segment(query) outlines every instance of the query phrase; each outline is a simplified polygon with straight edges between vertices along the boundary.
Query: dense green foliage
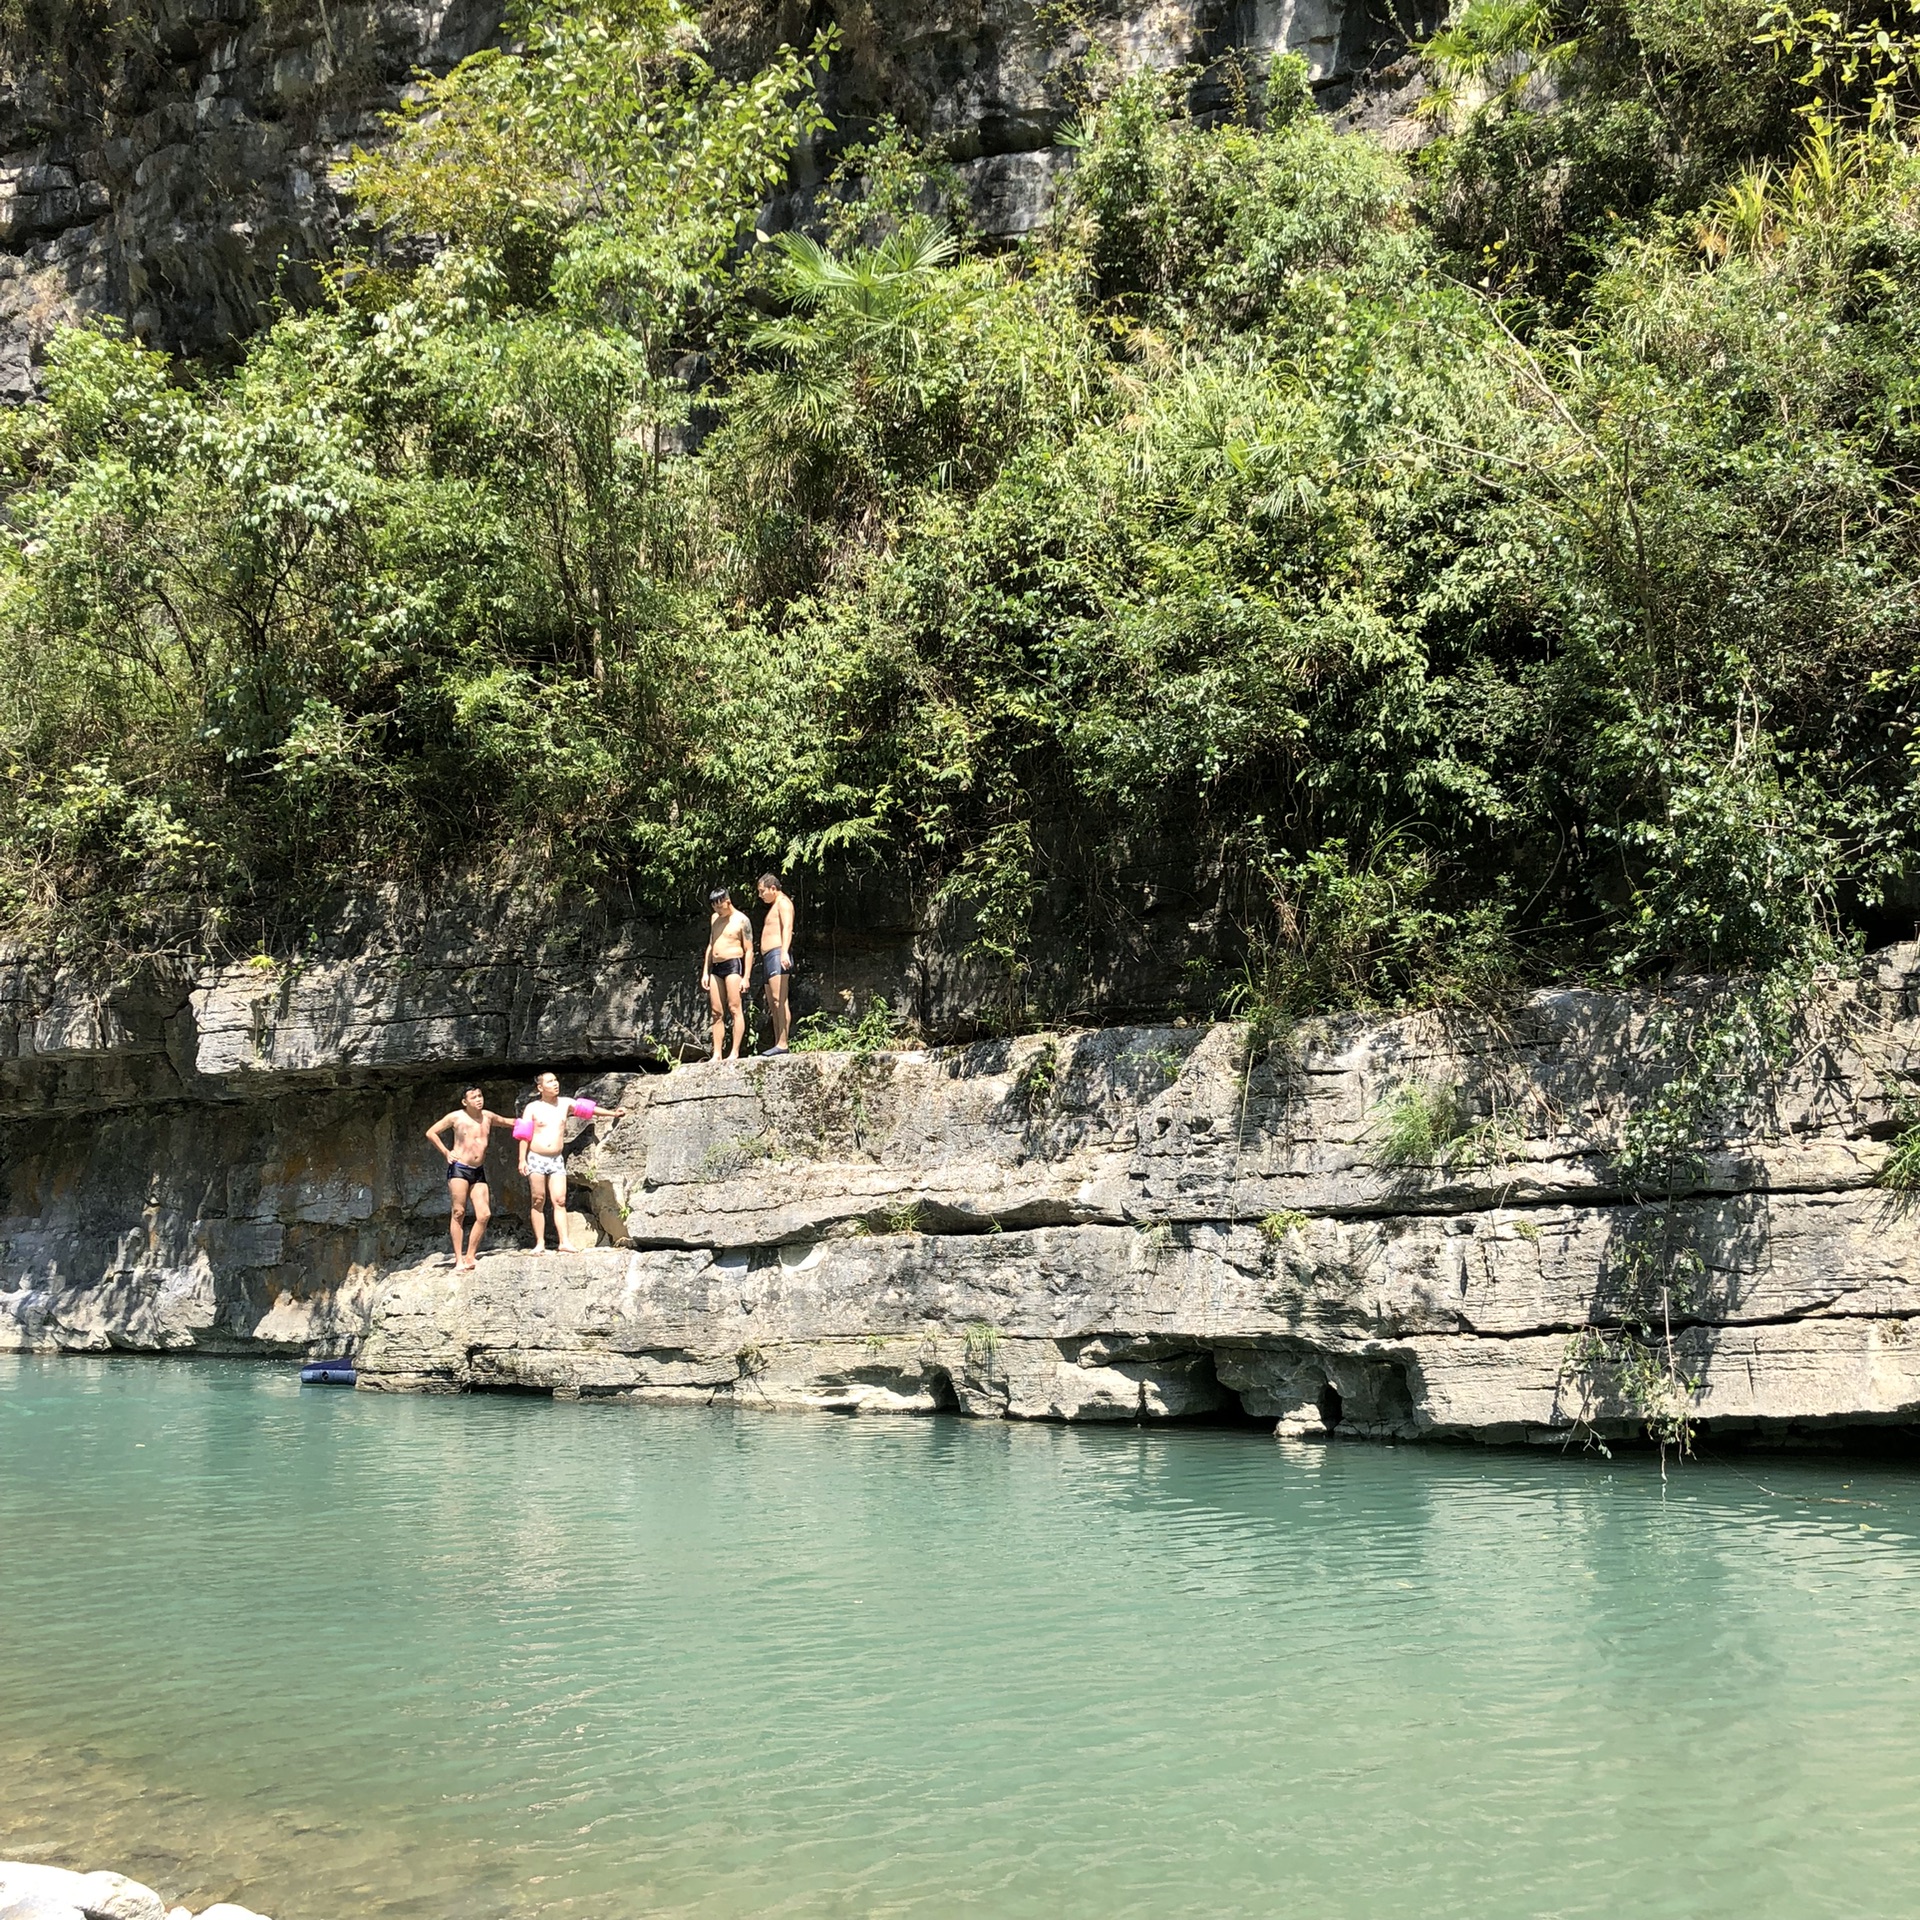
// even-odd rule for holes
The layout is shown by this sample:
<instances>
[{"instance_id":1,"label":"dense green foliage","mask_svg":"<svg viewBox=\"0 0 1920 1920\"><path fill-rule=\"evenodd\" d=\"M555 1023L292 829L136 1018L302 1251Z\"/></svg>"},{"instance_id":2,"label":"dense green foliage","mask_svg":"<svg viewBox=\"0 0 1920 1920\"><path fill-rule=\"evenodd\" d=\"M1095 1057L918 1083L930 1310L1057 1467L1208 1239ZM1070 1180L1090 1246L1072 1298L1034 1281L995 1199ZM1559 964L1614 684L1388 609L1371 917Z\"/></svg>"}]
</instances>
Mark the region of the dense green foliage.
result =
<instances>
[{"instance_id":1,"label":"dense green foliage","mask_svg":"<svg viewBox=\"0 0 1920 1920\"><path fill-rule=\"evenodd\" d=\"M1181 78L1090 83L1076 166L1044 235L996 253L912 208L938 198L890 135L865 162L871 195L817 239L753 240L751 211L816 115L795 57L740 86L718 80L658 0L534 14L523 47L461 68L360 172L360 192L395 231L439 237L431 265L344 263L328 310L286 318L230 373L195 375L99 331L67 334L50 355L47 401L7 429L4 676L8 911L40 931L282 930L341 880L505 859L565 881L612 874L664 906L750 865L884 861L1021 982L1041 897L1062 886L1125 913L1125 872L1170 847L1219 894L1227 946L1262 999L1283 1007L1490 994L1521 978L1772 962L1908 915L1914 887L1920 167L1901 141L1908 66L1809 51L1861 26L1735 0L1472 0L1433 49L1442 135L1413 164L1317 115L1290 60L1224 125L1186 118Z\"/></svg>"}]
</instances>

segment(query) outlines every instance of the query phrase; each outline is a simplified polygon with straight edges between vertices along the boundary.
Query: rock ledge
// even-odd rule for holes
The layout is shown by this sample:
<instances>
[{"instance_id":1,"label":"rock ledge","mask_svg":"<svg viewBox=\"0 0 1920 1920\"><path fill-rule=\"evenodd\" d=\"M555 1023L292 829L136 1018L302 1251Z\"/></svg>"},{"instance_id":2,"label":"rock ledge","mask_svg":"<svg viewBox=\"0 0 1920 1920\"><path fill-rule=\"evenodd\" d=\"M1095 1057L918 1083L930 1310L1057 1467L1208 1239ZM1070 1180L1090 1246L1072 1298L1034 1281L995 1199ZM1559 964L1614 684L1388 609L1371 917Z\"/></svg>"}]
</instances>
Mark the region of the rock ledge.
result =
<instances>
[{"instance_id":1,"label":"rock ledge","mask_svg":"<svg viewBox=\"0 0 1920 1920\"><path fill-rule=\"evenodd\" d=\"M470 1275L450 1270L439 1164L419 1135L459 1094L453 1057L434 1075L409 1048L355 1084L316 1085L309 1052L262 1056L249 1084L16 1123L4 1145L8 1200L0 1220L0 1346L43 1351L353 1352L364 1390L533 1390L579 1399L1105 1421L1244 1416L1286 1433L1556 1441L1637 1433L1655 1409L1620 1359L1660 1249L1669 1281L1660 1358L1678 1412L1715 1430L1805 1440L1844 1425L1920 1423L1920 1251L1909 1197L1876 1184L1919 1074L1920 950L1904 946L1826 983L1806 1012L1792 1060L1763 1084L1723 1089L1689 1184L1654 1201L1629 1191L1618 1169L1625 1123L1673 1074L1658 1005L1630 995L1544 992L1497 1020L1431 1015L1318 1023L1267 1047L1241 1027L1126 1027L916 1051L810 1055L659 1073L585 1065L568 1082L631 1116L578 1127L569 1148L578 1255L528 1254L525 1194L504 1141L495 1149L493 1248ZM1450 1135L1411 1151L1392 1118L1412 1098L1448 1110ZM350 1055L389 1006L342 1002L327 1044ZM526 1088L482 1072L496 1110Z\"/></svg>"}]
</instances>

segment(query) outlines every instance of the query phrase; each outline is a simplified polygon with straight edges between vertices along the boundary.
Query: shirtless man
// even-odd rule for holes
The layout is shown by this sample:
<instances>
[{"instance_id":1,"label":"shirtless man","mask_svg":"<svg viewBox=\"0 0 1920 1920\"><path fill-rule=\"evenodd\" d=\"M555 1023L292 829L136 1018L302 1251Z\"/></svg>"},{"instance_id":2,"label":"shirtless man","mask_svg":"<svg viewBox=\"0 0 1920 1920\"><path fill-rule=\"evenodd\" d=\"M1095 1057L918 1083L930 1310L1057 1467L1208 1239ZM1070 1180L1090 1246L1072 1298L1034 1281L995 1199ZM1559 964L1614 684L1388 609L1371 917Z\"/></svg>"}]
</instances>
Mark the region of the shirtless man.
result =
<instances>
[{"instance_id":1,"label":"shirtless man","mask_svg":"<svg viewBox=\"0 0 1920 1920\"><path fill-rule=\"evenodd\" d=\"M712 1064L721 1062L729 1013L732 1027L732 1048L726 1059L738 1062L745 1033L744 989L753 964L754 937L750 919L732 905L729 890L721 886L710 895L711 914L709 936L702 958L701 984L708 991L712 1013Z\"/></svg>"},{"instance_id":2,"label":"shirtless man","mask_svg":"<svg viewBox=\"0 0 1920 1920\"><path fill-rule=\"evenodd\" d=\"M490 1199L485 1157L492 1125L512 1126L510 1118L485 1109L483 1090L476 1085L463 1092L461 1106L426 1128L426 1136L446 1161L450 1203L450 1232L455 1270L475 1270L479 1248L490 1218ZM470 1236L463 1238L466 1209L471 1196L474 1218ZM444 1137L452 1129L451 1146Z\"/></svg>"},{"instance_id":3,"label":"shirtless man","mask_svg":"<svg viewBox=\"0 0 1920 1920\"><path fill-rule=\"evenodd\" d=\"M768 907L760 937L764 968L767 1007L772 1022L774 1043L768 1055L786 1055L791 1013L788 993L793 962L794 905L786 894L778 876L765 872L756 884L760 900Z\"/></svg>"},{"instance_id":4,"label":"shirtless man","mask_svg":"<svg viewBox=\"0 0 1920 1920\"><path fill-rule=\"evenodd\" d=\"M533 1136L520 1142L519 1166L522 1176L528 1179L531 1195L530 1217L536 1255L546 1255L544 1205L550 1203L557 1247L563 1253L581 1251L571 1244L569 1219L566 1208L567 1180L564 1158L565 1124L570 1112L571 1101L561 1101L557 1075L546 1071L536 1080L536 1099L525 1107L522 1118L533 1122ZM627 1108L597 1108L594 1120L624 1118Z\"/></svg>"}]
</instances>

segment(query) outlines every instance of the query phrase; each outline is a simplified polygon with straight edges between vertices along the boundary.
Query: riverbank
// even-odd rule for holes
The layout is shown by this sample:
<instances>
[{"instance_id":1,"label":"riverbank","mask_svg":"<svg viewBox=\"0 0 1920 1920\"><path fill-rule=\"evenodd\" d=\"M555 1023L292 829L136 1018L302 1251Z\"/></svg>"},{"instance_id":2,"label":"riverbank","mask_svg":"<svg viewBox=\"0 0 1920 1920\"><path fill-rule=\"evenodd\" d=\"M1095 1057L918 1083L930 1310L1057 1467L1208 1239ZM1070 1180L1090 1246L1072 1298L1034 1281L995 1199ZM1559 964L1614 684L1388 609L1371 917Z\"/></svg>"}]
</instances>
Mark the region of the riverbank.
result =
<instances>
[{"instance_id":1,"label":"riverbank","mask_svg":"<svg viewBox=\"0 0 1920 1920\"><path fill-rule=\"evenodd\" d=\"M1663 1420L1787 1439L1920 1419L1920 1258L1901 1193L1880 1185L1919 1052L1920 953L1908 946L1818 988L1778 1069L1714 1087L1685 1177L1650 1196L1622 1171L1627 1140L1678 1073L1674 1003L1586 991L1543 992L1504 1016L1329 1021L1258 1041L1244 1026L1114 1028L929 1049L806 1055L660 1073L581 1069L567 1080L632 1117L578 1128L568 1151L583 1254L527 1256L524 1186L497 1151L493 1247L472 1276L450 1271L438 1163L419 1135L475 1076L501 1110L523 1091L544 1021L512 1036L338 995L330 1029L306 1016L298 1049L283 1040L300 993L282 983L282 1026L258 1030L244 1084L14 1122L0 1139L9 1197L0 1229L0 1344L31 1350L354 1354L367 1389L528 1389L576 1397L1098 1421L1240 1416L1292 1433L1510 1440L1629 1436ZM233 1005L217 996L193 1014L208 1032L234 1031Z\"/></svg>"}]
</instances>

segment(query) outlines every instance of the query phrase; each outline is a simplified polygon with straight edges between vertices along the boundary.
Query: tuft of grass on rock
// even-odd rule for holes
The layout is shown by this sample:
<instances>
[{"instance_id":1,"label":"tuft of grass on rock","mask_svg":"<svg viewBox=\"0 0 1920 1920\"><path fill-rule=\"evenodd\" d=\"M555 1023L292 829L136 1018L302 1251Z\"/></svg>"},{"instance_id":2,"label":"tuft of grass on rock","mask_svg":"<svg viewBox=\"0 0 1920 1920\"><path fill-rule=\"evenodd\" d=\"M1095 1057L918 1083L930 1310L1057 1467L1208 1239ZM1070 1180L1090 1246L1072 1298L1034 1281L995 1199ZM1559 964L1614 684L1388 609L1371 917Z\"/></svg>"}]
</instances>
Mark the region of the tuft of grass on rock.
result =
<instances>
[{"instance_id":1,"label":"tuft of grass on rock","mask_svg":"<svg viewBox=\"0 0 1920 1920\"><path fill-rule=\"evenodd\" d=\"M1261 1233L1270 1244L1279 1245L1293 1232L1304 1232L1311 1222L1311 1216L1297 1209L1285 1208L1268 1213L1259 1223Z\"/></svg>"}]
</instances>

